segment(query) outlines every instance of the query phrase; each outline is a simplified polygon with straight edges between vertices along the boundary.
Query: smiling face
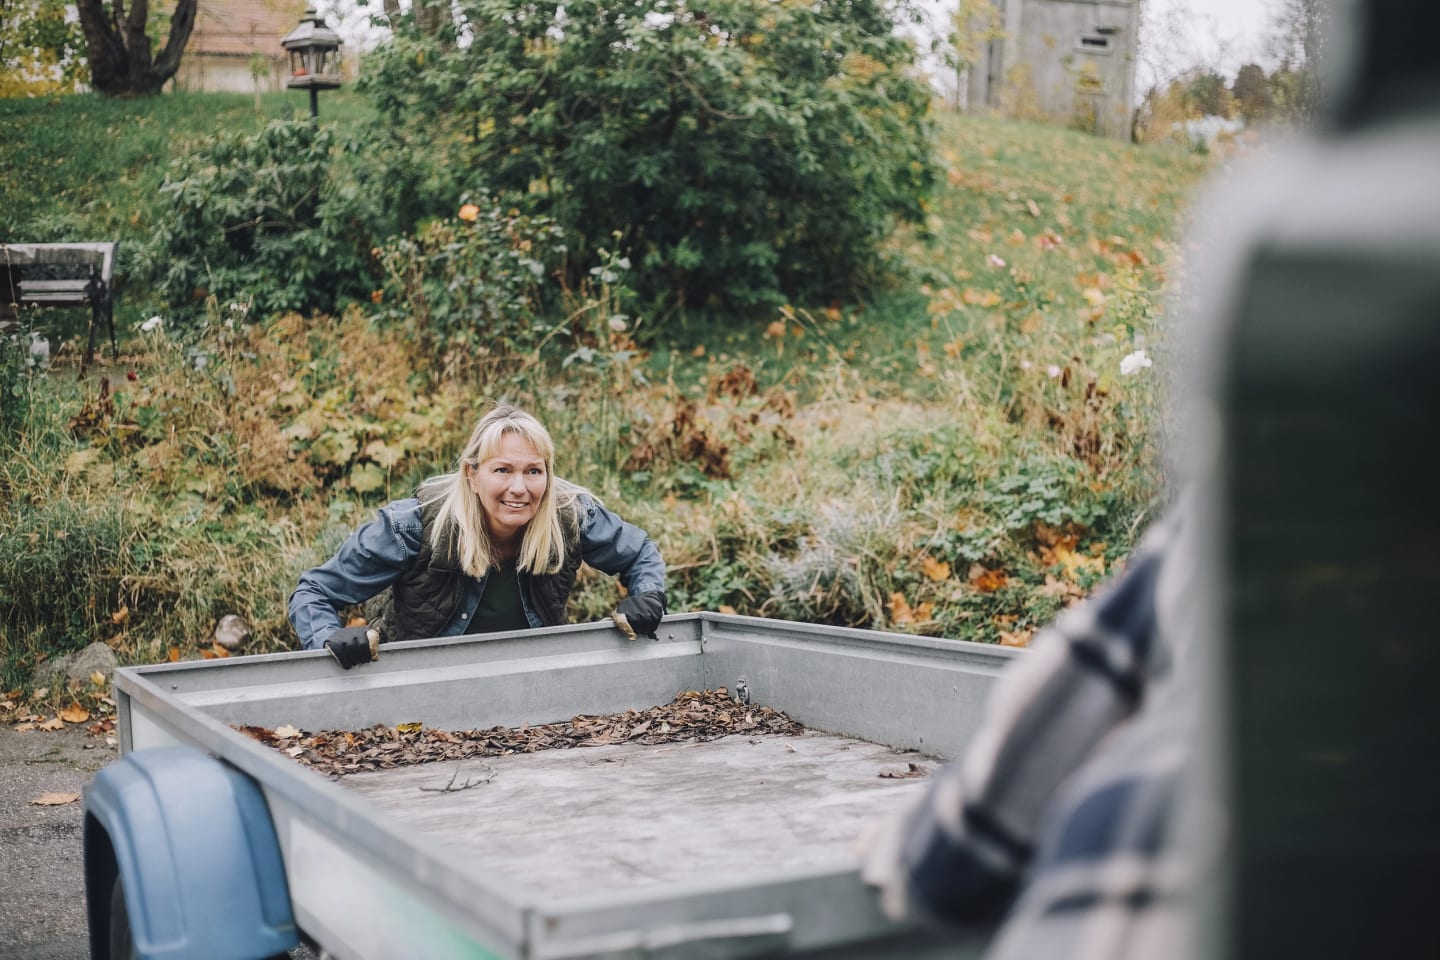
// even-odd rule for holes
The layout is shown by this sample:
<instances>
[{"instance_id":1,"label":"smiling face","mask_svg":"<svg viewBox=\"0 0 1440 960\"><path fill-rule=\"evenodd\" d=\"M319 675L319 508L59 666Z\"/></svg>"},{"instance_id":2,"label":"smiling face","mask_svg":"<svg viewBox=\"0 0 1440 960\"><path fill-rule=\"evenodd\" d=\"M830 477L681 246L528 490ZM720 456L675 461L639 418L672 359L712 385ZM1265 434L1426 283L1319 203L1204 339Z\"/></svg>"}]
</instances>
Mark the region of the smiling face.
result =
<instances>
[{"instance_id":1,"label":"smiling face","mask_svg":"<svg viewBox=\"0 0 1440 960\"><path fill-rule=\"evenodd\" d=\"M468 468L468 480L471 489L480 500L489 532L496 541L505 542L519 535L534 517L549 485L549 475L545 460L531 443L517 432L507 432L501 438L494 455Z\"/></svg>"}]
</instances>

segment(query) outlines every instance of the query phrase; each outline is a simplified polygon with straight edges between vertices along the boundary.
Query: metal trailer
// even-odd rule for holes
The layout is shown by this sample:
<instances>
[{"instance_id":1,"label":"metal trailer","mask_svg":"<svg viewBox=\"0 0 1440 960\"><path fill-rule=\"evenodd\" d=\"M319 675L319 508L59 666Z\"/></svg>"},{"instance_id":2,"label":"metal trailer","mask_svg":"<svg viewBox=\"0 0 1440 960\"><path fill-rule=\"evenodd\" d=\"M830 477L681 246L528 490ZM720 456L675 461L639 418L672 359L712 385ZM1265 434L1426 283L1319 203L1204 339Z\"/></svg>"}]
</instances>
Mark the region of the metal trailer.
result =
<instances>
[{"instance_id":1,"label":"metal trailer","mask_svg":"<svg viewBox=\"0 0 1440 960\"><path fill-rule=\"evenodd\" d=\"M115 679L121 758L101 771L86 794L85 851L92 957L105 958L131 947L138 958L256 958L283 954L299 937L343 960L482 958L733 958L757 956L955 958L979 953L981 939L957 940L887 920L860 879L852 836L797 866L783 855L784 840L766 836L741 871L705 867L661 883L585 882L587 859L562 842L537 840L531 853L582 879L561 893L539 889L435 829L422 829L383 804L303 766L234 729L234 725L354 730L412 722L445 731L538 725L668 703L678 691L734 687L742 677L754 703L784 711L811 731L941 758L958 755L976 728L993 678L1018 651L974 643L695 612L665 619L656 640L627 641L607 622L530 631L387 644L379 661L344 673L320 651L122 668ZM668 799L662 787L634 801L656 815L688 811L695 830L730 807L731 786L746 779L783 778L783 768L734 769L701 775L714 790L688 789L683 800ZM682 821L652 843L629 840L631 852L662 860ZM455 830L484 833L490 820L485 793L477 790L471 816ZM845 785L808 786L818 819ZM536 817L560 796L549 792L525 800ZM743 810L723 831L747 833ZM530 834L523 818L506 835ZM570 781L565 796L590 789Z\"/></svg>"}]
</instances>

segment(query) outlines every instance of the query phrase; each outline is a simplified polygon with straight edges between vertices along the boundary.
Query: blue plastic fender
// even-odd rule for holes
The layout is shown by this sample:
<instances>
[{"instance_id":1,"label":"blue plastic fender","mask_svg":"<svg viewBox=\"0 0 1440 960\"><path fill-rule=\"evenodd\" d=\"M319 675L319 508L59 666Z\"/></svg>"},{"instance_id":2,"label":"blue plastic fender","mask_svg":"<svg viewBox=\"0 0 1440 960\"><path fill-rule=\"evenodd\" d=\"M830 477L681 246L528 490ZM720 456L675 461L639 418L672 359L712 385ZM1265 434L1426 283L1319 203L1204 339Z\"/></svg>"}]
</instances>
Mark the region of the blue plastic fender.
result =
<instances>
[{"instance_id":1,"label":"blue plastic fender","mask_svg":"<svg viewBox=\"0 0 1440 960\"><path fill-rule=\"evenodd\" d=\"M286 952L298 941L279 845L267 805L257 785L244 773L187 746L135 750L101 770L85 793L84 845L87 899L92 957L108 957L109 901L116 873L122 878L133 943L139 960L178 960L204 957L213 960L252 960Z\"/></svg>"}]
</instances>

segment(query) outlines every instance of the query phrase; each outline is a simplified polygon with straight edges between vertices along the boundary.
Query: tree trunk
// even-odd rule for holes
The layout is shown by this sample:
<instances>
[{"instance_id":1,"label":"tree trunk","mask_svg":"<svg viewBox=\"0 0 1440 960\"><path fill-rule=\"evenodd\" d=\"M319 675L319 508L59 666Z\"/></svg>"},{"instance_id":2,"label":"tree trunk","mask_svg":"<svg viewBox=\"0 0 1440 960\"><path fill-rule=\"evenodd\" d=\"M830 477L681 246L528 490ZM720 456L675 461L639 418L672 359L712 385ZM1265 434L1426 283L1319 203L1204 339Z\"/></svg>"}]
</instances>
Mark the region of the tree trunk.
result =
<instances>
[{"instance_id":1,"label":"tree trunk","mask_svg":"<svg viewBox=\"0 0 1440 960\"><path fill-rule=\"evenodd\" d=\"M434 37L439 35L443 27L452 23L450 5L442 0L412 0L412 12L418 27L425 36Z\"/></svg>"},{"instance_id":2,"label":"tree trunk","mask_svg":"<svg viewBox=\"0 0 1440 960\"><path fill-rule=\"evenodd\" d=\"M114 97L156 94L178 70L183 52L194 26L197 0L177 0L166 43L158 58L152 58L151 42L146 32L149 11L148 0L133 0L128 12L123 0L115 0L108 12L101 0L77 0L77 11L85 38L92 87L103 94Z\"/></svg>"}]
</instances>

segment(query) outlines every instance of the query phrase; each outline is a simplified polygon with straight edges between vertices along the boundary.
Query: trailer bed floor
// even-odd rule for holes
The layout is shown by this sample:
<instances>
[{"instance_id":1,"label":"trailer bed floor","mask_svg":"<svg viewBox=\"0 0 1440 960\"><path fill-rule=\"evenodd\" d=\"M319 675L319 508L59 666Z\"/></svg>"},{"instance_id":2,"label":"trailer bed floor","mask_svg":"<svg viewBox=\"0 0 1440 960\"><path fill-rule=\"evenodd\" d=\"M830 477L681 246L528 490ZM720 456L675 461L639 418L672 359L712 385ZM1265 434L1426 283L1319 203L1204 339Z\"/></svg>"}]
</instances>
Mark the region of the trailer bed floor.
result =
<instances>
[{"instance_id":1,"label":"trailer bed floor","mask_svg":"<svg viewBox=\"0 0 1440 960\"><path fill-rule=\"evenodd\" d=\"M730 736L710 741L650 745L624 744L442 762L349 775L339 782L378 803L392 815L440 839L457 853L540 894L560 898L644 887L774 873L777 869L844 864L853 859L854 842L868 823L898 807L924 787L925 778L881 776L909 771L909 763L931 771L939 761L860 740L811 731L799 736Z\"/></svg>"}]
</instances>

